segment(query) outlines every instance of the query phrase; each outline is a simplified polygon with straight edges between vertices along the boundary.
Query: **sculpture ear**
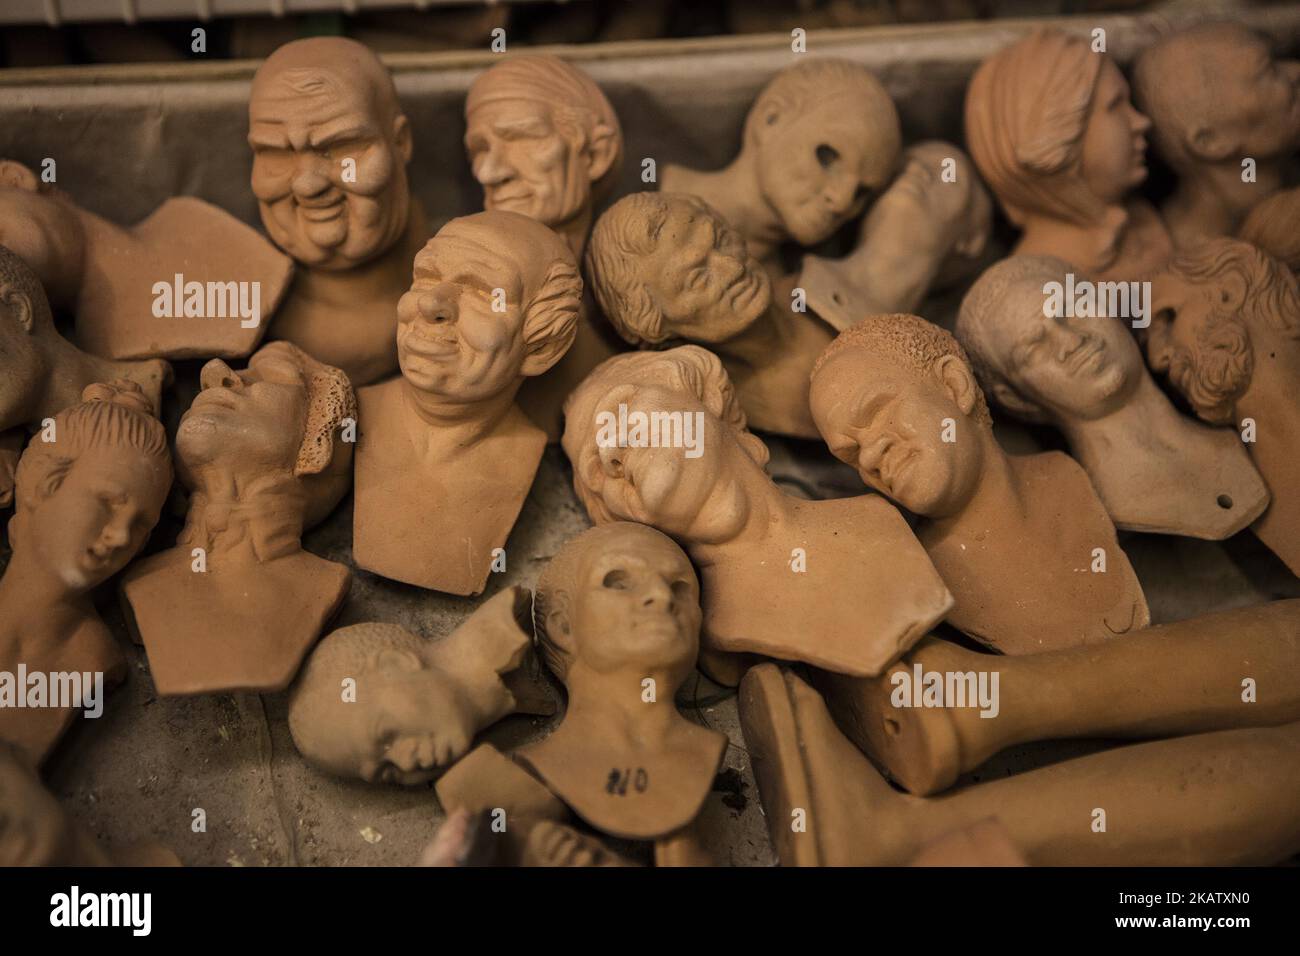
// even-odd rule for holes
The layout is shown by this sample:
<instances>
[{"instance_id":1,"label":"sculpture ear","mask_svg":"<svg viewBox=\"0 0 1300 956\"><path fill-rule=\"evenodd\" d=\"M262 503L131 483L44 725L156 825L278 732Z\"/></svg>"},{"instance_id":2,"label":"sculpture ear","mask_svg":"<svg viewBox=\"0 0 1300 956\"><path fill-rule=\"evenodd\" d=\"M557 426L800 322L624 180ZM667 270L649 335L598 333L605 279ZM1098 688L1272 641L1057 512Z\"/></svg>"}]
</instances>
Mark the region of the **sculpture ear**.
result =
<instances>
[{"instance_id":1,"label":"sculpture ear","mask_svg":"<svg viewBox=\"0 0 1300 956\"><path fill-rule=\"evenodd\" d=\"M1045 412L1037 405L1023 397L1010 386L1000 381L992 384L989 391L995 404L1021 420L1032 422L1042 422L1046 420Z\"/></svg>"},{"instance_id":2,"label":"sculpture ear","mask_svg":"<svg viewBox=\"0 0 1300 956\"><path fill-rule=\"evenodd\" d=\"M1197 159L1213 162L1220 162L1237 152L1237 143L1210 125L1198 124L1188 132L1186 146Z\"/></svg>"},{"instance_id":3,"label":"sculpture ear","mask_svg":"<svg viewBox=\"0 0 1300 956\"><path fill-rule=\"evenodd\" d=\"M949 354L941 357L934 366L934 371L948 395L958 406L965 415L970 416L978 403L979 386L970 370L958 355Z\"/></svg>"},{"instance_id":4,"label":"sculpture ear","mask_svg":"<svg viewBox=\"0 0 1300 956\"><path fill-rule=\"evenodd\" d=\"M34 314L30 297L24 293L14 289L6 289L0 295L0 299L9 313L27 335L32 335L34 330Z\"/></svg>"},{"instance_id":5,"label":"sculpture ear","mask_svg":"<svg viewBox=\"0 0 1300 956\"><path fill-rule=\"evenodd\" d=\"M409 121L404 114L400 114L394 119L393 128L393 140L404 163L409 163L413 155L413 146L411 130Z\"/></svg>"},{"instance_id":6,"label":"sculpture ear","mask_svg":"<svg viewBox=\"0 0 1300 956\"><path fill-rule=\"evenodd\" d=\"M378 669L385 670L415 671L423 669L423 661L413 651L399 648L385 648L376 655L376 665Z\"/></svg>"},{"instance_id":7,"label":"sculpture ear","mask_svg":"<svg viewBox=\"0 0 1300 956\"><path fill-rule=\"evenodd\" d=\"M23 190L34 193L39 190L39 182L35 172L20 162L5 159L0 161L0 185Z\"/></svg>"},{"instance_id":8,"label":"sculpture ear","mask_svg":"<svg viewBox=\"0 0 1300 956\"><path fill-rule=\"evenodd\" d=\"M600 181L610 170L619 152L617 137L614 130L604 123L597 123L590 133L586 151L587 155L588 179L594 183Z\"/></svg>"}]
</instances>

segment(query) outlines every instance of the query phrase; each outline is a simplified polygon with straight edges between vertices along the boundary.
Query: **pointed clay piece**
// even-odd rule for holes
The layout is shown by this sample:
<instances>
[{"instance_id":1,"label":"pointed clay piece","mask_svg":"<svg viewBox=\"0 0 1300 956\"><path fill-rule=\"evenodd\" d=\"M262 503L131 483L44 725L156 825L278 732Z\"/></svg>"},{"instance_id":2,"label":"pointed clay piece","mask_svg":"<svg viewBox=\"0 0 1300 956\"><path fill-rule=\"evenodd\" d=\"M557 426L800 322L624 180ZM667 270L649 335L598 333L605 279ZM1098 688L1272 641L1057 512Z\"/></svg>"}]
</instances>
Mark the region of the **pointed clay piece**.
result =
<instances>
[{"instance_id":1,"label":"pointed clay piece","mask_svg":"<svg viewBox=\"0 0 1300 956\"><path fill-rule=\"evenodd\" d=\"M289 724L296 747L314 765L333 774L377 782L417 785L426 783L468 751L472 737L481 729L515 710L517 704L500 676L521 666L532 641L520 623L526 622L531 605L528 590L514 586L486 601L448 637L430 642L394 624L372 623L354 625L332 632L313 649L290 699Z\"/></svg>"},{"instance_id":2,"label":"pointed clay piece","mask_svg":"<svg viewBox=\"0 0 1300 956\"><path fill-rule=\"evenodd\" d=\"M740 154L724 169L706 173L667 163L660 169L662 191L695 194L717 210L748 244L749 250L772 274L780 271L779 247L790 241L806 247L822 242L862 211L871 196L883 190L894 174L902 145L898 113L886 89L865 67L843 60L820 58L783 69L761 90L746 118Z\"/></svg>"},{"instance_id":3,"label":"pointed clay piece","mask_svg":"<svg viewBox=\"0 0 1300 956\"><path fill-rule=\"evenodd\" d=\"M547 820L564 823L571 817L568 808L533 775L489 743L482 743L459 760L438 779L435 786L439 801L449 814L462 809L473 811L505 809L508 829L510 820L530 821Z\"/></svg>"},{"instance_id":4,"label":"pointed clay piece","mask_svg":"<svg viewBox=\"0 0 1300 956\"><path fill-rule=\"evenodd\" d=\"M504 546L530 488L546 444L545 434L532 424L514 401L521 381L548 370L572 343L582 284L572 254L556 234L534 220L509 212L487 212L452 220L416 255L412 287L399 303L397 341L402 377L362 390L354 517L354 558L359 566L386 577L449 593L469 595L483 591L497 551Z\"/></svg>"},{"instance_id":5,"label":"pointed clay piece","mask_svg":"<svg viewBox=\"0 0 1300 956\"><path fill-rule=\"evenodd\" d=\"M574 466L574 488L594 523L627 520L649 523L687 547L704 583L705 640L714 651L751 653L811 663L832 670L866 676L877 674L941 619L951 606L953 599L899 511L878 495L814 502L784 494L764 471L768 453L762 442L749 432L727 376L715 355L695 346L616 356L595 371L566 405L565 450Z\"/></svg>"},{"instance_id":6,"label":"pointed clay piece","mask_svg":"<svg viewBox=\"0 0 1300 956\"><path fill-rule=\"evenodd\" d=\"M1153 124L1151 135L1157 152L1177 176L1177 186L1160 210L1177 246L1183 248L1205 239L1233 235L1253 206L1280 188L1287 165L1300 143L1300 61L1278 59L1270 50L1269 41L1239 23L1207 21L1171 34L1146 47L1134 63L1134 97ZM1249 157L1252 177L1243 176L1243 162Z\"/></svg>"},{"instance_id":7,"label":"pointed clay piece","mask_svg":"<svg viewBox=\"0 0 1300 956\"><path fill-rule=\"evenodd\" d=\"M812 410L832 454L856 468L865 483L926 519L916 533L956 600L947 620L976 640L1005 653L1029 653L1098 642L1146 626L1151 618L1141 586L1116 537L1115 529L1086 474L1070 457L1057 452L1009 457L996 442L983 395L961 347L949 333L913 315L876 315L840 334L813 371Z\"/></svg>"},{"instance_id":8,"label":"pointed clay piece","mask_svg":"<svg viewBox=\"0 0 1300 956\"><path fill-rule=\"evenodd\" d=\"M1089 38L1042 28L983 61L970 82L965 101L965 134L975 164L1012 224L1022 231L1015 254L1055 256L1075 265L1091 280L1131 280L1147 278L1167 261L1173 246L1159 215L1149 203L1132 197L1132 191L1147 178L1145 137L1151 122L1133 107L1124 76L1110 56L1093 52Z\"/></svg>"},{"instance_id":9,"label":"pointed clay piece","mask_svg":"<svg viewBox=\"0 0 1300 956\"><path fill-rule=\"evenodd\" d=\"M1269 726L1300 720L1300 599L1234 610L1148 629L1100 647L1078 648L1021 657L995 657L970 652L944 641L926 638L884 675L867 681L820 673L816 679L839 726L861 749L911 793L939 793L1004 748L1029 741L1076 737L1109 738L1150 738L1253 726ZM921 706L914 693L899 691L919 687L929 673L967 675L989 688L996 672L996 699L988 706L968 694L965 706ZM914 706L894 706L909 699Z\"/></svg>"},{"instance_id":10,"label":"pointed clay piece","mask_svg":"<svg viewBox=\"0 0 1300 956\"><path fill-rule=\"evenodd\" d=\"M1052 423L1067 436L1073 456L1083 465L1114 523L1124 529L1221 540L1247 527L1268 507L1269 493L1235 431L1209 428L1178 412L1148 373L1139 346L1121 318L1058 315L1044 289L1054 282L1063 290L1072 266L1051 257L1016 256L999 262L980 277L964 299L954 332L973 362L984 391L993 402L1021 420Z\"/></svg>"},{"instance_id":11,"label":"pointed clay piece","mask_svg":"<svg viewBox=\"0 0 1300 956\"><path fill-rule=\"evenodd\" d=\"M57 332L42 281L36 270L11 250L0 245L0 432L23 425L33 431L41 427L41 423L77 402L85 388L94 383L124 379L137 383L156 415L160 407L162 388L172 380L171 368L165 360L111 361L81 351ZM0 200L7 191L0 185Z\"/></svg>"},{"instance_id":12,"label":"pointed clay piece","mask_svg":"<svg viewBox=\"0 0 1300 956\"><path fill-rule=\"evenodd\" d=\"M902 170L863 218L854 252L839 260L810 255L803 258L798 285L806 290L808 308L839 331L872 314L915 311L929 292L968 278L984 254L992 231L993 202L968 157L958 146L942 141L924 141L904 150Z\"/></svg>"},{"instance_id":13,"label":"pointed clay piece","mask_svg":"<svg viewBox=\"0 0 1300 956\"><path fill-rule=\"evenodd\" d=\"M218 359L206 364L200 374L202 390L180 421L175 444L178 474L191 493L186 525L175 546L133 565L119 587L129 627L145 645L155 685L160 695L282 690L292 681L306 652L342 604L352 582L349 568L303 551L300 539L306 516L345 495L350 478L351 444L340 439L345 420L356 418L354 391L341 371L318 363L290 343L274 342L254 353L246 370L238 373Z\"/></svg>"},{"instance_id":14,"label":"pointed clay piece","mask_svg":"<svg viewBox=\"0 0 1300 956\"><path fill-rule=\"evenodd\" d=\"M1300 576L1300 405L1300 287L1290 270L1255 247L1237 240L1217 239L1183 252L1152 282L1152 322L1145 345L1150 368L1166 375L1204 421L1232 426L1240 436L1271 493L1271 504L1253 528L1260 539Z\"/></svg>"},{"instance_id":15,"label":"pointed clay piece","mask_svg":"<svg viewBox=\"0 0 1300 956\"><path fill-rule=\"evenodd\" d=\"M192 197L169 198L142 222L124 229L76 205L61 191L41 184L33 170L13 161L0 160L0 218L7 222L6 243L38 273L55 308L74 314L77 345L94 355L113 360L247 357L259 343L289 284L294 264L255 231L218 207Z\"/></svg>"},{"instance_id":16,"label":"pointed clay piece","mask_svg":"<svg viewBox=\"0 0 1300 956\"><path fill-rule=\"evenodd\" d=\"M569 692L563 721L547 738L517 753L581 819L602 832L629 839L655 839L682 829L696 817L711 787L727 745L726 736L685 719L676 709L675 694L696 665L701 617L698 581L687 557L668 537L644 525L620 522L590 529L563 546L543 572L537 585L534 619L541 655Z\"/></svg>"},{"instance_id":17,"label":"pointed clay piece","mask_svg":"<svg viewBox=\"0 0 1300 956\"><path fill-rule=\"evenodd\" d=\"M963 829L957 830L926 845L909 864L914 867L1021 867L1029 865L1015 846L1005 828L996 819L990 818Z\"/></svg>"},{"instance_id":18,"label":"pointed clay piece","mask_svg":"<svg viewBox=\"0 0 1300 956\"><path fill-rule=\"evenodd\" d=\"M1256 246L1269 255L1285 264L1293 273L1300 272L1300 231L1294 226L1300 219L1300 187L1279 192L1255 205L1238 232L1239 238Z\"/></svg>"},{"instance_id":19,"label":"pointed clay piece","mask_svg":"<svg viewBox=\"0 0 1300 956\"><path fill-rule=\"evenodd\" d=\"M649 349L684 340L708 345L722 360L752 427L808 439L818 437L807 403L808 375L819 354L830 342L833 334L820 323L790 309L791 298L773 301L769 277L724 219L700 199L685 194L641 192L625 197L604 213L594 229L587 259L587 274L603 311L622 337L633 344Z\"/></svg>"},{"instance_id":20,"label":"pointed clay piece","mask_svg":"<svg viewBox=\"0 0 1300 956\"><path fill-rule=\"evenodd\" d=\"M14 516L9 520L8 537L13 553L0 583L0 670L10 682L0 712L0 738L17 744L33 763L40 764L80 712L102 714L104 685L118 683L125 675L125 661L117 644L94 608L91 591L122 569L141 548L158 519L172 481L172 467L164 427L152 415L147 399L134 383L123 381L88 386L81 402L57 414L43 435L34 438L21 458L16 475ZM74 693L81 688L76 703L53 699L53 694Z\"/></svg>"},{"instance_id":21,"label":"pointed clay piece","mask_svg":"<svg viewBox=\"0 0 1300 956\"><path fill-rule=\"evenodd\" d=\"M953 831L995 817L1029 865L1261 865L1285 859L1300 848L1300 722L1277 727L1225 731L1128 746L1062 762L992 782L973 785L943 797L923 798L897 793L836 728L821 697L797 676L767 663L751 669L743 682L739 701L741 722L777 858L785 865L899 865L914 859L924 846ZM1105 812L1106 831L1094 830L1098 809Z\"/></svg>"},{"instance_id":22,"label":"pointed clay piece","mask_svg":"<svg viewBox=\"0 0 1300 956\"><path fill-rule=\"evenodd\" d=\"M411 127L399 104L393 81L378 57L360 43L340 37L314 37L286 43L265 60L254 77L249 106L249 143L253 152L251 181L264 225L273 242L299 263L294 284L271 333L293 342L322 362L342 369L358 388L397 370L394 342L397 302L406 289L409 263L428 235L422 211L410 194L406 168L412 156Z\"/></svg>"}]
</instances>

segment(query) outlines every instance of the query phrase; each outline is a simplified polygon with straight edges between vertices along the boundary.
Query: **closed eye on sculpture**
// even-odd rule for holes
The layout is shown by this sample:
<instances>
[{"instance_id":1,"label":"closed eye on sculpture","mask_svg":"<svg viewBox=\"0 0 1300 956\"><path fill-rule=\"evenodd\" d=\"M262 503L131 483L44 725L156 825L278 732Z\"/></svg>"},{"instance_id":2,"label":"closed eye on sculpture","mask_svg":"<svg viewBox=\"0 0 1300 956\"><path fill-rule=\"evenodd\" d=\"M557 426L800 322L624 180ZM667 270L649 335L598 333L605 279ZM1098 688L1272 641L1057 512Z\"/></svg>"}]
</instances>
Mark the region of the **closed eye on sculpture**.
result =
<instances>
[{"instance_id":1,"label":"closed eye on sculpture","mask_svg":"<svg viewBox=\"0 0 1300 956\"><path fill-rule=\"evenodd\" d=\"M815 151L816 157L820 165L824 168L828 168L841 157L839 152L832 147L826 144L819 144Z\"/></svg>"},{"instance_id":2,"label":"closed eye on sculpture","mask_svg":"<svg viewBox=\"0 0 1300 956\"><path fill-rule=\"evenodd\" d=\"M602 586L606 588L617 590L623 590L627 588L629 584L629 576L627 572L621 569L615 569L606 573L602 581Z\"/></svg>"}]
</instances>

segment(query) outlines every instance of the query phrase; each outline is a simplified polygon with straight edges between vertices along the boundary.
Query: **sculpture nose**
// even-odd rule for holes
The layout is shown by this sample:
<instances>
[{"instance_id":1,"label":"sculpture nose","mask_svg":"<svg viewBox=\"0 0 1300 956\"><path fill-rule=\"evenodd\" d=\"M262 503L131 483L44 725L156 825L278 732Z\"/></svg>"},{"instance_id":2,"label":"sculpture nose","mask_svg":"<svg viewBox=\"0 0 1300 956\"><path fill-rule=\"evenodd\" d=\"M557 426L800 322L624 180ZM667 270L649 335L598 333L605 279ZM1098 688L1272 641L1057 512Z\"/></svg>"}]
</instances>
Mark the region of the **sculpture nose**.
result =
<instances>
[{"instance_id":1,"label":"sculpture nose","mask_svg":"<svg viewBox=\"0 0 1300 956\"><path fill-rule=\"evenodd\" d=\"M238 388L243 386L242 380L222 359L214 359L205 364L200 373L200 384L202 389L219 388Z\"/></svg>"},{"instance_id":2,"label":"sculpture nose","mask_svg":"<svg viewBox=\"0 0 1300 956\"><path fill-rule=\"evenodd\" d=\"M426 321L436 325L447 323L454 323L458 317L457 297L443 284L428 292L421 294L417 301L417 308L421 317Z\"/></svg>"},{"instance_id":3,"label":"sculpture nose","mask_svg":"<svg viewBox=\"0 0 1300 956\"><path fill-rule=\"evenodd\" d=\"M100 542L106 549L116 551L128 544L130 540L130 515L120 512L101 530Z\"/></svg>"},{"instance_id":4,"label":"sculpture nose","mask_svg":"<svg viewBox=\"0 0 1300 956\"><path fill-rule=\"evenodd\" d=\"M514 168L508 161L502 148L494 144L480 154L474 168L474 174L481 185L487 186L500 184L512 178L515 174Z\"/></svg>"},{"instance_id":5,"label":"sculpture nose","mask_svg":"<svg viewBox=\"0 0 1300 956\"><path fill-rule=\"evenodd\" d=\"M670 612L675 610L675 601L670 585L657 575L650 575L642 587L639 597L641 605L646 608L661 608Z\"/></svg>"},{"instance_id":6,"label":"sculpture nose","mask_svg":"<svg viewBox=\"0 0 1300 956\"><path fill-rule=\"evenodd\" d=\"M331 180L320 168L320 163L314 155L306 154L304 158L300 158L298 167L291 182L291 189L295 196L302 198L311 198L319 195L326 191L331 185Z\"/></svg>"}]
</instances>

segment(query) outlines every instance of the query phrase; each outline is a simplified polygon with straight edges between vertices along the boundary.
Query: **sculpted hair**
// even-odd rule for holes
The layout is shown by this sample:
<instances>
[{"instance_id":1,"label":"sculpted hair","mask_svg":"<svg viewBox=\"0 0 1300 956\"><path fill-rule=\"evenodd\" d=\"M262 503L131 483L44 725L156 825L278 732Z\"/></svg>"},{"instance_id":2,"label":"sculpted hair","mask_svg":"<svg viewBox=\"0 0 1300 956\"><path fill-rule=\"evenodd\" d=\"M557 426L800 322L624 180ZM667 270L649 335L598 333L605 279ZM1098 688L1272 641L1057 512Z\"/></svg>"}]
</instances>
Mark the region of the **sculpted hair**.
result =
<instances>
[{"instance_id":1,"label":"sculpted hair","mask_svg":"<svg viewBox=\"0 0 1300 956\"><path fill-rule=\"evenodd\" d=\"M0 295L7 296L16 292L29 300L32 314L34 328L48 327L53 321L48 299L40 280L23 259L6 247L0 245Z\"/></svg>"},{"instance_id":2,"label":"sculpted hair","mask_svg":"<svg viewBox=\"0 0 1300 956\"><path fill-rule=\"evenodd\" d=\"M563 355L572 344L576 336L578 315L582 297L583 282L576 264L571 257L554 259L541 285L531 299L526 313L523 332L528 351L554 347L557 355Z\"/></svg>"},{"instance_id":3,"label":"sculpted hair","mask_svg":"<svg viewBox=\"0 0 1300 956\"><path fill-rule=\"evenodd\" d=\"M590 238L586 255L587 274L597 302L610 323L624 340L635 346L657 345L671 337L663 328L663 315L638 274L638 264L655 252L670 209L670 200L665 194L656 192L639 192L623 197L598 218Z\"/></svg>"},{"instance_id":4,"label":"sculpted hair","mask_svg":"<svg viewBox=\"0 0 1300 956\"><path fill-rule=\"evenodd\" d=\"M1178 253L1170 265L1171 273L1187 282L1212 288L1216 309L1240 315L1249 327L1253 318L1261 317L1276 331L1289 338L1300 338L1300 292L1295 275L1280 262L1248 242L1229 238L1215 238L1192 246Z\"/></svg>"}]
</instances>

